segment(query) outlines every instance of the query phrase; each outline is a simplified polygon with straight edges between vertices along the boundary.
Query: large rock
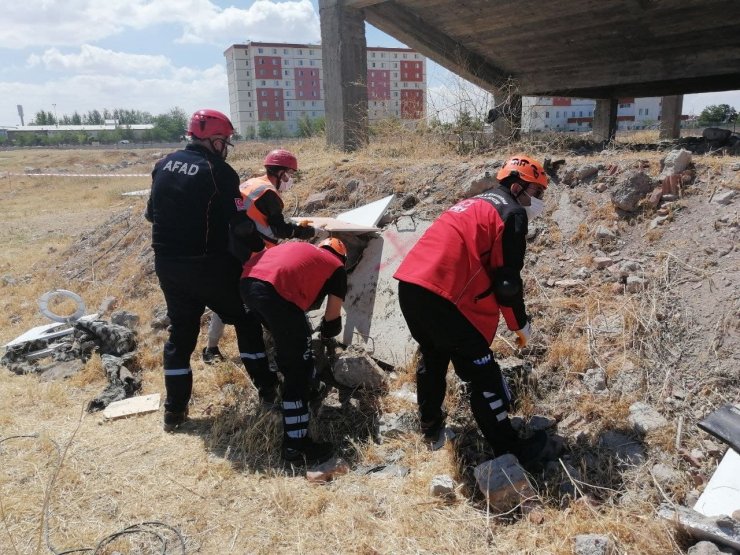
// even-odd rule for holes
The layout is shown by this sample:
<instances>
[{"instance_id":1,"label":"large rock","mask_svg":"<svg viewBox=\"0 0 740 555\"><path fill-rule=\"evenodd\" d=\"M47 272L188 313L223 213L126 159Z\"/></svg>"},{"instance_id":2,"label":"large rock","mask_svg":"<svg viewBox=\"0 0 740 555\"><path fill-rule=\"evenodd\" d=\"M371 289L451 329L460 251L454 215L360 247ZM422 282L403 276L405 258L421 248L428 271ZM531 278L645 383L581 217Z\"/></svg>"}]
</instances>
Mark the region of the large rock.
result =
<instances>
[{"instance_id":1,"label":"large rock","mask_svg":"<svg viewBox=\"0 0 740 555\"><path fill-rule=\"evenodd\" d=\"M534 498L536 494L523 468L519 465L516 457L510 454L506 454L478 465L474 470L474 475L479 488L488 501L493 510L502 513L508 512L528 499Z\"/></svg>"},{"instance_id":2,"label":"large rock","mask_svg":"<svg viewBox=\"0 0 740 555\"><path fill-rule=\"evenodd\" d=\"M345 352L341 354L335 363L333 369L334 378L342 385L353 388L362 387L369 389L380 389L385 385L387 377L385 373L375 361L363 351L351 346Z\"/></svg>"},{"instance_id":3,"label":"large rock","mask_svg":"<svg viewBox=\"0 0 740 555\"><path fill-rule=\"evenodd\" d=\"M732 134L730 130L721 128L713 127L708 127L703 130L702 135L706 140L711 141L723 142L727 140Z\"/></svg>"},{"instance_id":4,"label":"large rock","mask_svg":"<svg viewBox=\"0 0 740 555\"><path fill-rule=\"evenodd\" d=\"M680 173L688 167L692 159L692 155L690 151L683 149L678 150L673 150L666 155L662 162L662 170L660 174L661 179L667 176Z\"/></svg>"},{"instance_id":5,"label":"large rock","mask_svg":"<svg viewBox=\"0 0 740 555\"><path fill-rule=\"evenodd\" d=\"M649 193L653 190L654 185L651 177L641 171L631 170L623 175L616 184L614 189L611 194L611 200L614 206L622 210L629 212L637 211L639 202Z\"/></svg>"},{"instance_id":6,"label":"large rock","mask_svg":"<svg viewBox=\"0 0 740 555\"><path fill-rule=\"evenodd\" d=\"M484 174L471 179L463 185L462 191L463 197L468 198L477 195L487 190L498 186L498 181L492 176L490 172L486 171Z\"/></svg>"},{"instance_id":7,"label":"large rock","mask_svg":"<svg viewBox=\"0 0 740 555\"><path fill-rule=\"evenodd\" d=\"M430 495L435 497L446 498L454 497L455 489L455 483L452 477L448 475L438 475L433 477L429 487Z\"/></svg>"}]
</instances>

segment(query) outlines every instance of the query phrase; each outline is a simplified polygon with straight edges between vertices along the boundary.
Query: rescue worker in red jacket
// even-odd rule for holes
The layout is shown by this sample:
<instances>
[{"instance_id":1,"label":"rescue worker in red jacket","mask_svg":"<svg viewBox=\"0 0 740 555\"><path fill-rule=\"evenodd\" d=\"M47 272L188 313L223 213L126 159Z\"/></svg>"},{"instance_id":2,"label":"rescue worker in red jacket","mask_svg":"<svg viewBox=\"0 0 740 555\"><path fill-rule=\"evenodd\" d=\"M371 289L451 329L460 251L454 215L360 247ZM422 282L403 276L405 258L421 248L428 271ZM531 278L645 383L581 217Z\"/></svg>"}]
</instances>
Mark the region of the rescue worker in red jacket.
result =
<instances>
[{"instance_id":1,"label":"rescue worker in red jacket","mask_svg":"<svg viewBox=\"0 0 740 555\"><path fill-rule=\"evenodd\" d=\"M317 232L314 227L298 225L286 220L283 215L284 205L281 194L287 192L293 185L293 175L298 169L297 157L286 149L276 149L268 153L263 161L266 171L265 175L249 179L240 185L243 203L241 207L255 224L259 235L263 239L265 248L270 248L278 244L278 240L293 238L307 240L314 238ZM208 345L203 349L202 356L205 363L210 364L223 358L217 345L223 332L223 324L217 315L213 315L209 326Z\"/></svg>"},{"instance_id":2,"label":"rescue worker in red jacket","mask_svg":"<svg viewBox=\"0 0 740 555\"><path fill-rule=\"evenodd\" d=\"M166 392L164 427L165 431L173 431L187 419L193 381L190 359L197 342L201 317L206 306L210 308L226 322L235 326L241 358L250 377L264 400L273 400L278 379L268 368L259 320L244 311L239 292L241 264L228 250L230 231L249 236L254 232L254 224L237 210L241 200L238 175L225 160L234 130L229 118L219 111L204 109L193 113L186 132L192 141L184 148L168 155L156 163L152 175L152 188L145 216L152 224L152 246L154 251L155 269L164 296L171 325L169 338L164 346L163 361Z\"/></svg>"},{"instance_id":3,"label":"rescue worker in red jacket","mask_svg":"<svg viewBox=\"0 0 740 555\"><path fill-rule=\"evenodd\" d=\"M263 323L272 333L275 343L277 366L283 375L282 408L284 427L282 453L284 459L291 462L320 462L329 458L333 450L331 443L315 441L308 436L309 418L308 404L312 382L315 378L314 360L311 348L311 329L305 314L312 306L318 306L328 294L326 309L319 328L323 338L336 337L342 331L341 308L347 289L347 277L345 265L347 253L345 245L337 238L327 238L317 246L299 241L287 242L254 254L244 266L241 283L241 293L246 307L261 317Z\"/></svg>"},{"instance_id":4,"label":"rescue worker in red jacket","mask_svg":"<svg viewBox=\"0 0 740 555\"><path fill-rule=\"evenodd\" d=\"M526 440L520 440L509 419L510 392L489 346L493 341L501 312L509 329L516 332L518 345L523 348L530 338L530 326L525 309L521 271L524 262L528 221L541 213L544 207L542 199L549 183L541 163L525 155L509 158L496 175L500 185L477 196L458 202L439 217L406 256L394 275L399 281L399 304L412 335L419 344L421 360L416 372L421 428L426 440L436 442L444 426L446 415L442 408L446 390L446 371L451 360L457 374L466 384L472 413L483 435L498 455L508 452L515 453L523 464L537 460L547 444L547 435L543 431Z\"/></svg>"}]
</instances>

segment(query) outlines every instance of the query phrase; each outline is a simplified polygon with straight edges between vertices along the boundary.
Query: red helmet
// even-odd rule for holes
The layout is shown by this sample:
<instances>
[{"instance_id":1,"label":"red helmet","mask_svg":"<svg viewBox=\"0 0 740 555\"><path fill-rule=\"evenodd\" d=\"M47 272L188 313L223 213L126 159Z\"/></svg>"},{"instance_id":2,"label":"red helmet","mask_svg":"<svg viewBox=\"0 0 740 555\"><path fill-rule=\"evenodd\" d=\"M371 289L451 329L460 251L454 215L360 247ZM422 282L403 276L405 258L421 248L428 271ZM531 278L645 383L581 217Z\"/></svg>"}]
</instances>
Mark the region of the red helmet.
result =
<instances>
[{"instance_id":1,"label":"red helmet","mask_svg":"<svg viewBox=\"0 0 740 555\"><path fill-rule=\"evenodd\" d=\"M275 166L287 168L297 171L298 167L297 159L294 154L284 149L276 149L268 153L264 160L263 165L266 166Z\"/></svg>"},{"instance_id":2,"label":"red helmet","mask_svg":"<svg viewBox=\"0 0 740 555\"><path fill-rule=\"evenodd\" d=\"M541 164L535 160L523 154L514 156L508 159L496 175L496 179L500 181L512 175L516 175L523 181L536 184L546 189L548 184L548 178Z\"/></svg>"},{"instance_id":3,"label":"red helmet","mask_svg":"<svg viewBox=\"0 0 740 555\"><path fill-rule=\"evenodd\" d=\"M207 139L216 135L221 135L227 137L231 136L234 132L233 125L226 115L218 111L210 109L202 109L197 111L192 115L188 126L187 135L200 139Z\"/></svg>"},{"instance_id":4,"label":"red helmet","mask_svg":"<svg viewBox=\"0 0 740 555\"><path fill-rule=\"evenodd\" d=\"M320 248L324 248L328 250L340 258L344 262L346 262L347 256L347 250L345 244L339 239L334 237L330 237L321 241L318 245Z\"/></svg>"}]
</instances>

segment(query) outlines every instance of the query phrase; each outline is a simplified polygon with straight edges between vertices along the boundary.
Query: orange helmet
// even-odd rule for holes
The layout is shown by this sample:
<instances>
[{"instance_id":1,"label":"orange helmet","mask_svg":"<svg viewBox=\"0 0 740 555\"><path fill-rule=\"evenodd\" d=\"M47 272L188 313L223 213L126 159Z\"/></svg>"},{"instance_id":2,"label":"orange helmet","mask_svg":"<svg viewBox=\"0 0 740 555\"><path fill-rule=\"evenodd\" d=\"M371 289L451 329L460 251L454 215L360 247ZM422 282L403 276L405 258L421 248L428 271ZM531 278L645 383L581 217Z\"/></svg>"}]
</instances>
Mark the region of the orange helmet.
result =
<instances>
[{"instance_id":1,"label":"orange helmet","mask_svg":"<svg viewBox=\"0 0 740 555\"><path fill-rule=\"evenodd\" d=\"M340 258L344 262L346 262L347 256L347 250L345 245L342 241L337 238L333 237L329 237L321 241L318 245L320 248L324 248L328 250Z\"/></svg>"},{"instance_id":2,"label":"orange helmet","mask_svg":"<svg viewBox=\"0 0 740 555\"><path fill-rule=\"evenodd\" d=\"M500 181L512 175L519 178L524 181L536 184L546 189L548 184L548 178L542 165L535 160L525 155L516 155L507 160L496 175L496 179Z\"/></svg>"}]
</instances>

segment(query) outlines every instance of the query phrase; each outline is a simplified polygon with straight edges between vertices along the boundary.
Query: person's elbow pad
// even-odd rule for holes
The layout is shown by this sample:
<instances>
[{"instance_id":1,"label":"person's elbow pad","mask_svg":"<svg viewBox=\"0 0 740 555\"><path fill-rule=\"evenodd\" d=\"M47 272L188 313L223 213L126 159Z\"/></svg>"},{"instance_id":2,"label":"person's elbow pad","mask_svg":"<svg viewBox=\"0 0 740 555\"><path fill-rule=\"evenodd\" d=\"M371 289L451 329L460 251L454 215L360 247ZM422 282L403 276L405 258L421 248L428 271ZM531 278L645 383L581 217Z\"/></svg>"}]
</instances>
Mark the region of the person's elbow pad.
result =
<instances>
[{"instance_id":1,"label":"person's elbow pad","mask_svg":"<svg viewBox=\"0 0 740 555\"><path fill-rule=\"evenodd\" d=\"M322 337L327 338L331 338L335 337L341 333L342 327L342 320L340 316L332 320L327 320L323 317L320 326L320 333Z\"/></svg>"},{"instance_id":2,"label":"person's elbow pad","mask_svg":"<svg viewBox=\"0 0 740 555\"><path fill-rule=\"evenodd\" d=\"M520 279L505 275L494 278L493 287L493 292L499 305L508 307L512 306L521 299L522 293L522 283Z\"/></svg>"}]
</instances>

